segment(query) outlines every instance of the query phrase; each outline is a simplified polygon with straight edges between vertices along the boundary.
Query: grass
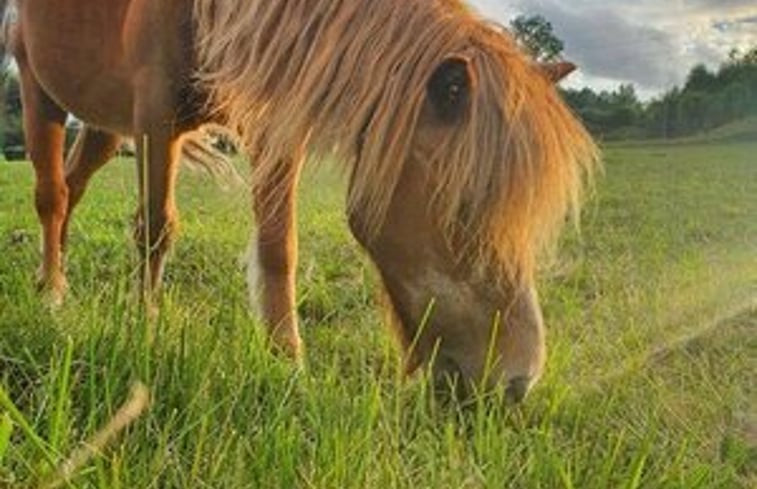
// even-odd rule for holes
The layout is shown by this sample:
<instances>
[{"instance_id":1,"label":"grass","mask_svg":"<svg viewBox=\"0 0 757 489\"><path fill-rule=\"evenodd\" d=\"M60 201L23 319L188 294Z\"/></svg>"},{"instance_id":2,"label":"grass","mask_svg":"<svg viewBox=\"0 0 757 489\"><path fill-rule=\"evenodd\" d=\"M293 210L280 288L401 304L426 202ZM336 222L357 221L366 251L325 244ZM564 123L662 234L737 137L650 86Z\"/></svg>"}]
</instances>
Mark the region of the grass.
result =
<instances>
[{"instance_id":1,"label":"grass","mask_svg":"<svg viewBox=\"0 0 757 489\"><path fill-rule=\"evenodd\" d=\"M135 299L136 260L129 229L135 198L133 161L115 161L96 178L73 222L68 267L72 289L66 305L53 315L33 290L33 274L38 262L38 230L32 203L32 171L28 164L0 165L0 394L0 487L30 487L49 478L57 465L114 417L135 381L145 382L152 394L152 408L71 479L72 487L128 488L279 487L326 488L747 488L757 484L756 362L757 294L757 143L606 147L606 172L585 212L581 234L566 234L558 263L544 271L541 292L550 335L547 374L521 409L509 409L483 403L466 409L436 402L425 381L401 382L398 357L376 303L377 277L350 238L343 219L341 180L329 170L309 171L301 184L299 309L307 353L307 369L301 370L268 354L259 324L249 315L240 261L251 227L245 190L224 191L187 171L181 177L179 197L184 226L167 271L167 288L157 324L146 323Z\"/></svg>"},{"instance_id":2,"label":"grass","mask_svg":"<svg viewBox=\"0 0 757 489\"><path fill-rule=\"evenodd\" d=\"M669 139L664 138L660 139L648 139L644 138L624 140L613 143L617 146L634 146L639 147L653 145L661 146L672 145L699 145L708 144L723 145L735 143L749 143L757 140L757 117L752 116L741 119L707 130L688 136Z\"/></svg>"}]
</instances>

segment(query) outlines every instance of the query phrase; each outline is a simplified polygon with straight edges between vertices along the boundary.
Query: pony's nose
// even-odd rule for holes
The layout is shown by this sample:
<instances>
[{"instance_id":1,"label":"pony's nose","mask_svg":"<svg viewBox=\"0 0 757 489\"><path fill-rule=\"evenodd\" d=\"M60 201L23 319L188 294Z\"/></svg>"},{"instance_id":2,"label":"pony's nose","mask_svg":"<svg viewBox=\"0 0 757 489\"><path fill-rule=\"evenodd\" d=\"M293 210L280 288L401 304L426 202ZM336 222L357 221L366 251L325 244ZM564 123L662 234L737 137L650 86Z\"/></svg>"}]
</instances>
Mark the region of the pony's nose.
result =
<instances>
[{"instance_id":1,"label":"pony's nose","mask_svg":"<svg viewBox=\"0 0 757 489\"><path fill-rule=\"evenodd\" d=\"M438 394L445 395L449 394L456 399L464 399L467 395L467 390L463 373L458 364L450 357L440 353L434 364L434 384L435 390Z\"/></svg>"},{"instance_id":2,"label":"pony's nose","mask_svg":"<svg viewBox=\"0 0 757 489\"><path fill-rule=\"evenodd\" d=\"M531 386L531 380L529 377L521 376L520 377L516 377L510 380L505 391L505 398L508 403L517 404L524 400Z\"/></svg>"}]
</instances>

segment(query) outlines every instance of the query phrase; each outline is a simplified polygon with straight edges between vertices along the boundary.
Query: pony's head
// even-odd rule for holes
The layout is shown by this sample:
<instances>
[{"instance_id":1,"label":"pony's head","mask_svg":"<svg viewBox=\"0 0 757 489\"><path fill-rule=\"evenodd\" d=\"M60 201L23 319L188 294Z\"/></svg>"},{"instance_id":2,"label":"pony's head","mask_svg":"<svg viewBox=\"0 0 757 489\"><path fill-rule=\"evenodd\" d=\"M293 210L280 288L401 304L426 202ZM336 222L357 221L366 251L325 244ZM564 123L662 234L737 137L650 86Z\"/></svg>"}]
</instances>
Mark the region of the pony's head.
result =
<instances>
[{"instance_id":1,"label":"pony's head","mask_svg":"<svg viewBox=\"0 0 757 489\"><path fill-rule=\"evenodd\" d=\"M590 137L562 102L553 84L573 68L567 63L542 68L529 60L506 32L479 19L456 0L360 0L348 2L292 0L269 2L195 0L201 79L212 93L212 100L251 148L264 148L254 177L266 181L292 149L307 142L312 154L329 154L349 164L348 214L352 231L377 265L396 318L398 335L407 352L409 371L428 361L440 378L459 377L461 386L507 383L510 395L519 401L542 372L544 360L544 330L534 282L537 256L553 242L566 217L577 209L583 180L596 162L596 149Z\"/></svg>"},{"instance_id":2,"label":"pony's head","mask_svg":"<svg viewBox=\"0 0 757 489\"><path fill-rule=\"evenodd\" d=\"M545 331L534 282L536 259L552 242L568 214L577 209L583 179L595 162L595 147L587 134L562 102L553 85L576 68L568 63L537 65L523 57L506 34L482 26L467 44L438 58L428 69L407 146L396 163L400 170L378 226L373 227L371 213L377 209L353 196L372 183L352 177L350 219L351 229L378 267L391 307L398 336L406 351L408 372L428 362L437 381L451 382L459 393L505 383L507 397L519 402L541 375L545 359Z\"/></svg>"}]
</instances>

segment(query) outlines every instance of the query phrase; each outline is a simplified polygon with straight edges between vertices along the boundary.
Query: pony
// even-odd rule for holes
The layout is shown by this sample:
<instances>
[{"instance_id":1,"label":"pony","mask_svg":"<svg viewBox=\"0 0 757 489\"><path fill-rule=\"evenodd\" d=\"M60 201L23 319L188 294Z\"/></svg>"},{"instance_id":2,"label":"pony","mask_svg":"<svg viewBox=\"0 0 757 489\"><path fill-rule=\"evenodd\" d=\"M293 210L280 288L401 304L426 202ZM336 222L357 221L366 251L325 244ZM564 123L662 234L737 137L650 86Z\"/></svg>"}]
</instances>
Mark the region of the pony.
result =
<instances>
[{"instance_id":1,"label":"pony","mask_svg":"<svg viewBox=\"0 0 757 489\"><path fill-rule=\"evenodd\" d=\"M351 232L375 265L382 280L408 374L426 364L437 379L453 379L463 389L504 386L507 397L519 402L541 375L545 359L545 332L536 289L537 262L551 249L565 221L579 212L582 193L598 161L595 143L559 97L554 84L576 67L566 62L543 66L526 57L507 31L483 19L458 0L57 0L17 0L18 17L9 34L9 45L19 67L29 156L36 172L35 202L42 228L43 257L39 275L39 286L60 301L66 288L63 259L68 222L92 175L110 159L124 135L136 139L139 201L134 230L148 302L159 292L165 257L174 239L177 219L174 191L183 144L193 132L210 123L224 126L237 136L252 165L252 208L257 221L248 273L252 297L258 304L274 349L297 358L303 354L295 310L296 228L296 187L305 156L334 158L344 165L348 180L346 211ZM73 114L85 123L64 164L63 127L67 114Z\"/></svg>"}]
</instances>

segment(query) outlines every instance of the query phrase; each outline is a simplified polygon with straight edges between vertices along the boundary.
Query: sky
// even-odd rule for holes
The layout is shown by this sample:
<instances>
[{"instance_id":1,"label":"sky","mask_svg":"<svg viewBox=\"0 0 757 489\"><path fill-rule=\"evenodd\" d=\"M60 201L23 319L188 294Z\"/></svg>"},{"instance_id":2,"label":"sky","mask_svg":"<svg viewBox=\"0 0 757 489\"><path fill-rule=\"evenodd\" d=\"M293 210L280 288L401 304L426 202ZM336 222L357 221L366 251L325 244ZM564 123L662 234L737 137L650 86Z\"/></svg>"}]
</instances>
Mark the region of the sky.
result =
<instances>
[{"instance_id":1,"label":"sky","mask_svg":"<svg viewBox=\"0 0 757 489\"><path fill-rule=\"evenodd\" d=\"M757 0L467 0L470 4L486 17L507 24L511 18L519 14L542 14L552 23L556 34L566 45L565 58L579 65L580 70L564 84L570 87L590 86L595 89L611 89L622 83L633 83L642 97L648 99L684 82L691 67L700 62L714 69L726 59L731 49L757 46Z\"/></svg>"}]
</instances>

